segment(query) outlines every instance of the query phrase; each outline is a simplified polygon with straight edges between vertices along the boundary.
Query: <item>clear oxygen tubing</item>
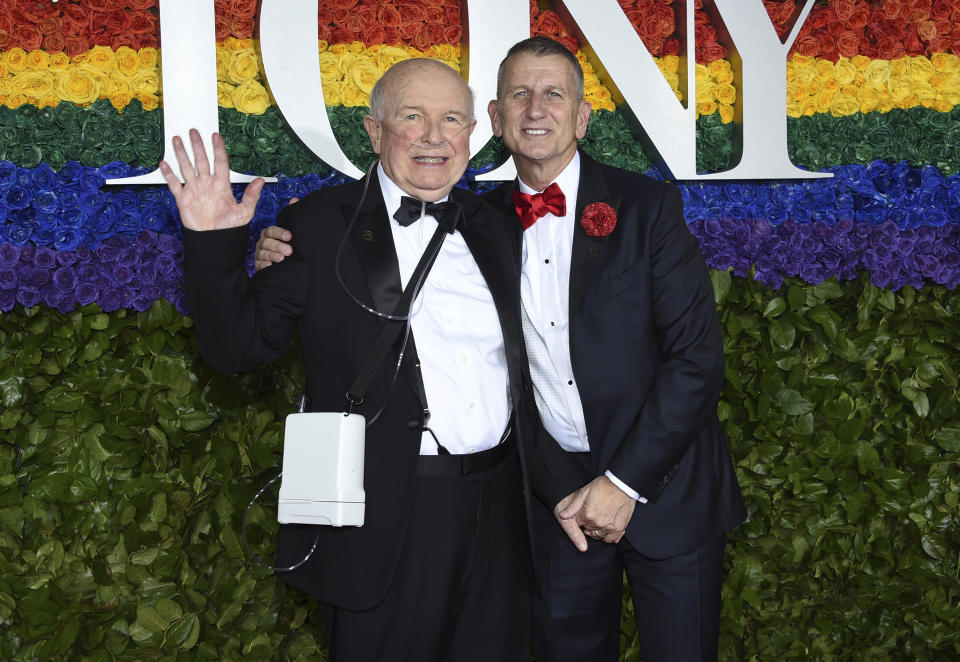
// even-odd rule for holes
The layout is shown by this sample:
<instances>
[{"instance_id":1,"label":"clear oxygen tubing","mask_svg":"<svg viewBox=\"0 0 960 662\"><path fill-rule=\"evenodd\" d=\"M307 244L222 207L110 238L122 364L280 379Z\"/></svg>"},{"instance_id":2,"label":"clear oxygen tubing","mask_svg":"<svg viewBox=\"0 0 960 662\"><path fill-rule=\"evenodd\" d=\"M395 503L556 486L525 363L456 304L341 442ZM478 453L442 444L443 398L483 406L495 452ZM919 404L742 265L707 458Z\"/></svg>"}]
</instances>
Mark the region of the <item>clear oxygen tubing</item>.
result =
<instances>
[{"instance_id":1,"label":"clear oxygen tubing","mask_svg":"<svg viewBox=\"0 0 960 662\"><path fill-rule=\"evenodd\" d=\"M414 286L414 295L406 314L402 315L393 315L381 312L365 304L350 291L343 279L340 267L342 251L355 223L366 196L373 171L380 161L376 158L368 168L359 202L338 247L335 259L334 269L339 284L343 290L361 309L384 319L405 322L404 334L394 372L380 409L364 424L368 427L376 421L384 410L397 380L411 330L410 317L412 308L429 270L423 270ZM269 565L251 550L246 532L248 516L255 502L282 477L282 471L271 479L252 497L245 510L241 523L241 532L244 545L252 560L259 565L275 573L291 572L301 567L311 558L317 547L319 540L319 528L310 548L302 559L293 565L281 567ZM442 243L437 246L431 258L431 262L436 258L442 248ZM442 147L449 141L433 147ZM424 427L432 435L436 438L432 431ZM304 411L303 402L300 411Z\"/></svg>"}]
</instances>

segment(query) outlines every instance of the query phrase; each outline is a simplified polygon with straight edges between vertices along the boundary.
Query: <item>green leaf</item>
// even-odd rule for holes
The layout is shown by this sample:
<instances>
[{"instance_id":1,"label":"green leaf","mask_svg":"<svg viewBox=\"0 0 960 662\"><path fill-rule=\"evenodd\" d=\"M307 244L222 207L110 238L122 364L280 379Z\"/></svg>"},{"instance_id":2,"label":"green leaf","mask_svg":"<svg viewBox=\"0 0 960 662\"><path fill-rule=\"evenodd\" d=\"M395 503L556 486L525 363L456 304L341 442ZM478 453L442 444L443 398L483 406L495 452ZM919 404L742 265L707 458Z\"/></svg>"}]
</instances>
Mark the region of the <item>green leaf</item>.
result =
<instances>
[{"instance_id":1,"label":"green leaf","mask_svg":"<svg viewBox=\"0 0 960 662\"><path fill-rule=\"evenodd\" d=\"M730 290L732 279L729 271L722 271L715 269L710 269L710 276L714 292L715 303L719 305L726 299Z\"/></svg>"},{"instance_id":2,"label":"green leaf","mask_svg":"<svg viewBox=\"0 0 960 662\"><path fill-rule=\"evenodd\" d=\"M796 390L790 389L781 389L775 396L775 400L779 408L785 413L789 415L800 415L808 413L812 411L813 407L812 403Z\"/></svg>"},{"instance_id":3,"label":"green leaf","mask_svg":"<svg viewBox=\"0 0 960 662\"><path fill-rule=\"evenodd\" d=\"M770 300L765 307L763 313L763 318L771 318L780 316L787 309L787 305L785 301L782 297L777 297Z\"/></svg>"},{"instance_id":4,"label":"green leaf","mask_svg":"<svg viewBox=\"0 0 960 662\"><path fill-rule=\"evenodd\" d=\"M775 319L770 325L770 336L775 345L780 348L786 350L792 347L796 337L796 329L792 323L787 319Z\"/></svg>"},{"instance_id":5,"label":"green leaf","mask_svg":"<svg viewBox=\"0 0 960 662\"><path fill-rule=\"evenodd\" d=\"M960 428L952 427L943 427L936 433L935 438L938 445L944 450L952 452L960 452Z\"/></svg>"},{"instance_id":6,"label":"green leaf","mask_svg":"<svg viewBox=\"0 0 960 662\"><path fill-rule=\"evenodd\" d=\"M89 500L94 497L97 491L97 485L95 481L87 476L72 472L63 472L41 476L30 482L27 488L27 493L31 496L49 502L55 502L59 501L74 504Z\"/></svg>"}]
</instances>

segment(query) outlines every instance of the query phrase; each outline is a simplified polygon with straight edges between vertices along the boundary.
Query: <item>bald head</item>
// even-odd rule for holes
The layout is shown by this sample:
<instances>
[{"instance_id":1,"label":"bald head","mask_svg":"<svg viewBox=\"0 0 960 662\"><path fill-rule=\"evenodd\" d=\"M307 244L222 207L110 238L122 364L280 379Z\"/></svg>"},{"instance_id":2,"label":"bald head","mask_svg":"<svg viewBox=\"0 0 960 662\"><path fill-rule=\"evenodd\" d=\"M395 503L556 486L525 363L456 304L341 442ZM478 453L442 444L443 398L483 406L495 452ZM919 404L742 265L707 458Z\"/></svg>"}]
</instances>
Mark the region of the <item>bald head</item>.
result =
<instances>
[{"instance_id":1,"label":"bald head","mask_svg":"<svg viewBox=\"0 0 960 662\"><path fill-rule=\"evenodd\" d=\"M448 65L440 61L426 58L412 58L395 63L384 73L374 86L370 95L370 114L378 120L383 120L389 111L390 97L396 93L398 88L404 85L412 78L427 80L435 80L437 85L451 86L466 98L465 106L469 111L468 120L473 121L474 96L472 91L459 74Z\"/></svg>"}]
</instances>

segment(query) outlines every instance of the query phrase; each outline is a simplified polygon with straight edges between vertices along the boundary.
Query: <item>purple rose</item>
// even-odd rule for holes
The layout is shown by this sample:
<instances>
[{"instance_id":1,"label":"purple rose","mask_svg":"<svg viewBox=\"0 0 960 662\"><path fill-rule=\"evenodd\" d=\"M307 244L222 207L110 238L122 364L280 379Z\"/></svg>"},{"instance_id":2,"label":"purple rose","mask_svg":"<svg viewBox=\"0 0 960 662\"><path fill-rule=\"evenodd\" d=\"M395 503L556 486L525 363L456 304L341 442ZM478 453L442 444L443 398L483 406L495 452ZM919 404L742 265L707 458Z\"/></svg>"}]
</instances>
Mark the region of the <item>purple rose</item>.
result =
<instances>
[{"instance_id":1,"label":"purple rose","mask_svg":"<svg viewBox=\"0 0 960 662\"><path fill-rule=\"evenodd\" d=\"M0 244L0 268L11 268L19 262L21 251L20 247L11 243Z\"/></svg>"},{"instance_id":2,"label":"purple rose","mask_svg":"<svg viewBox=\"0 0 960 662\"><path fill-rule=\"evenodd\" d=\"M101 309L105 312L113 312L119 309L121 304L121 296L119 291L115 288L110 288L101 292L99 302Z\"/></svg>"},{"instance_id":3,"label":"purple rose","mask_svg":"<svg viewBox=\"0 0 960 662\"><path fill-rule=\"evenodd\" d=\"M147 310L152 306L153 300L145 294L138 294L133 299L131 305L134 310L138 312L143 312Z\"/></svg>"},{"instance_id":4,"label":"purple rose","mask_svg":"<svg viewBox=\"0 0 960 662\"><path fill-rule=\"evenodd\" d=\"M172 255L180 255L182 251L182 242L170 235L166 234L159 234L157 237L157 249L163 253L166 253Z\"/></svg>"},{"instance_id":5,"label":"purple rose","mask_svg":"<svg viewBox=\"0 0 960 662\"><path fill-rule=\"evenodd\" d=\"M92 283L84 282L79 284L76 290L75 295L78 304L82 306L92 303L97 299L98 294L98 290Z\"/></svg>"},{"instance_id":6,"label":"purple rose","mask_svg":"<svg viewBox=\"0 0 960 662\"><path fill-rule=\"evenodd\" d=\"M28 308L37 304L41 298L41 292L39 288L31 286L25 286L17 290L17 301L23 306Z\"/></svg>"},{"instance_id":7,"label":"purple rose","mask_svg":"<svg viewBox=\"0 0 960 662\"><path fill-rule=\"evenodd\" d=\"M78 277L76 272L71 266L63 266L54 271L52 278L54 288L61 292L71 292L76 288L78 281Z\"/></svg>"},{"instance_id":8,"label":"purple rose","mask_svg":"<svg viewBox=\"0 0 960 662\"><path fill-rule=\"evenodd\" d=\"M113 276L114 282L118 285L125 285L131 282L133 278L133 273L131 268L124 265L117 265L113 271Z\"/></svg>"},{"instance_id":9,"label":"purple rose","mask_svg":"<svg viewBox=\"0 0 960 662\"><path fill-rule=\"evenodd\" d=\"M126 248L126 244L121 237L112 236L107 239L98 246L95 252L98 258L103 262L112 262L116 261L120 251Z\"/></svg>"},{"instance_id":10,"label":"purple rose","mask_svg":"<svg viewBox=\"0 0 960 662\"><path fill-rule=\"evenodd\" d=\"M33 263L40 269L51 269L57 264L56 254L53 250L46 246L37 246L33 259Z\"/></svg>"},{"instance_id":11,"label":"purple rose","mask_svg":"<svg viewBox=\"0 0 960 662\"><path fill-rule=\"evenodd\" d=\"M11 268L6 268L0 267L0 289L14 289L18 281L17 274L15 270Z\"/></svg>"},{"instance_id":12,"label":"purple rose","mask_svg":"<svg viewBox=\"0 0 960 662\"><path fill-rule=\"evenodd\" d=\"M8 312L13 309L16 302L16 294L14 290L8 290L0 289L0 312Z\"/></svg>"}]
</instances>

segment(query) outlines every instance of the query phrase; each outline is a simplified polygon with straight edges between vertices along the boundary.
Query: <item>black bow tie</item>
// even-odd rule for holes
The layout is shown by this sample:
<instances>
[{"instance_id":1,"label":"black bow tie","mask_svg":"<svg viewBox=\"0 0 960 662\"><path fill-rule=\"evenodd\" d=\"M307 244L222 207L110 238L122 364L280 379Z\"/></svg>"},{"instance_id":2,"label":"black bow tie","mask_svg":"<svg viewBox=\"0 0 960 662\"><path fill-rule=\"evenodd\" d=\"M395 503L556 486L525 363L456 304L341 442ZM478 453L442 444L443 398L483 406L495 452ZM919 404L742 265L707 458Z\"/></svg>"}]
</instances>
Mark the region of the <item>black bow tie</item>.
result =
<instances>
[{"instance_id":1,"label":"black bow tie","mask_svg":"<svg viewBox=\"0 0 960 662\"><path fill-rule=\"evenodd\" d=\"M402 196L399 209L395 212L394 217L401 226L408 226L418 220L425 215L433 216L441 227L451 234L459 227L463 228L466 224L460 220L462 216L460 206L454 202L449 202L434 203L424 202L408 196Z\"/></svg>"}]
</instances>

